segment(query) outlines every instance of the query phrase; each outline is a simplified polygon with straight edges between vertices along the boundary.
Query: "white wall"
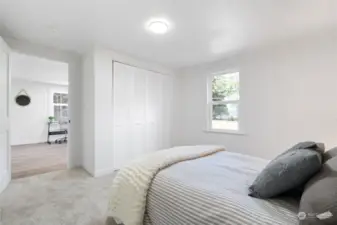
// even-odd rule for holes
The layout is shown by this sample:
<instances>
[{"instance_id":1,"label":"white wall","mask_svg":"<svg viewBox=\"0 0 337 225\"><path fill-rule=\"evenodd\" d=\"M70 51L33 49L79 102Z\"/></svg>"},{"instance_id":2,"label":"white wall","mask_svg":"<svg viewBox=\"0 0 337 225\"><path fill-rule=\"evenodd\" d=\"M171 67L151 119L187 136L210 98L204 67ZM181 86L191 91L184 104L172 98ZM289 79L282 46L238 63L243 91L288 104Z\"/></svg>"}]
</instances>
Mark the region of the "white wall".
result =
<instances>
[{"instance_id":1,"label":"white wall","mask_svg":"<svg viewBox=\"0 0 337 225\"><path fill-rule=\"evenodd\" d=\"M82 103L82 96L81 98L82 90L82 76L81 78L82 70L82 59L80 55L76 53L43 46L36 44L31 43L8 38L4 38L13 51L20 53L39 57L51 60L57 61L64 62L68 64L69 85L68 87L69 101L69 113L71 121L69 128L68 156L68 167L73 167L82 166Z\"/></svg>"},{"instance_id":2,"label":"white wall","mask_svg":"<svg viewBox=\"0 0 337 225\"><path fill-rule=\"evenodd\" d=\"M32 80L45 83L51 83L55 84L68 85L69 81L68 76L68 64L63 62L56 61L24 54L20 54L16 52L12 52L11 57L11 62L12 66L11 71L11 78L18 78L28 80Z\"/></svg>"},{"instance_id":3,"label":"white wall","mask_svg":"<svg viewBox=\"0 0 337 225\"><path fill-rule=\"evenodd\" d=\"M47 125L48 117L53 115L53 92L68 93L68 87L64 85L49 84L19 79L12 79L10 103L11 119L11 145L18 145L38 143L44 143L47 141L48 123ZM31 104L25 107L20 106L16 104L15 97L23 88L31 98Z\"/></svg>"},{"instance_id":4,"label":"white wall","mask_svg":"<svg viewBox=\"0 0 337 225\"><path fill-rule=\"evenodd\" d=\"M337 38L336 33L326 33L249 51L222 61L187 69L183 71L176 88L175 102L177 110L175 114L174 145L195 144L221 144L226 146L228 150L267 158L271 158L297 142L307 140L320 141L326 143L327 147L337 146ZM204 132L206 125L206 76L212 73L234 68L240 70L241 94L241 124L246 135L236 135L209 133Z\"/></svg>"},{"instance_id":5,"label":"white wall","mask_svg":"<svg viewBox=\"0 0 337 225\"><path fill-rule=\"evenodd\" d=\"M94 118L95 114L94 100L95 96L94 81L95 81L94 76L93 59L94 61L93 54L89 53L83 57L83 64L82 71L83 69L82 88L83 91L82 96L82 128L83 126L82 133L83 146L82 151L82 157L83 163L82 161L83 168L87 171L92 175L94 175L95 168L94 165L95 153L94 155L95 143L95 122Z\"/></svg>"},{"instance_id":6,"label":"white wall","mask_svg":"<svg viewBox=\"0 0 337 225\"><path fill-rule=\"evenodd\" d=\"M145 69L156 71L168 75L172 75L173 72L161 66L143 61L99 47L95 47L92 51L87 53L84 57L83 71L84 75L82 84L83 90L83 96L90 96L90 104L95 107L90 109L89 105L83 104L83 121L88 121L88 123L83 123L83 131L84 129L83 138L86 143L84 146L83 164L88 172L95 176L103 175L112 172L115 168L113 164L113 109L112 105L113 99L113 60Z\"/></svg>"},{"instance_id":7,"label":"white wall","mask_svg":"<svg viewBox=\"0 0 337 225\"><path fill-rule=\"evenodd\" d=\"M113 109L112 105L113 101L112 74L112 58L108 51L101 50L96 50L94 54L94 67L95 81L94 85L95 93L95 118L94 116L95 126L95 176L97 176L109 173L114 170L113 161Z\"/></svg>"}]
</instances>

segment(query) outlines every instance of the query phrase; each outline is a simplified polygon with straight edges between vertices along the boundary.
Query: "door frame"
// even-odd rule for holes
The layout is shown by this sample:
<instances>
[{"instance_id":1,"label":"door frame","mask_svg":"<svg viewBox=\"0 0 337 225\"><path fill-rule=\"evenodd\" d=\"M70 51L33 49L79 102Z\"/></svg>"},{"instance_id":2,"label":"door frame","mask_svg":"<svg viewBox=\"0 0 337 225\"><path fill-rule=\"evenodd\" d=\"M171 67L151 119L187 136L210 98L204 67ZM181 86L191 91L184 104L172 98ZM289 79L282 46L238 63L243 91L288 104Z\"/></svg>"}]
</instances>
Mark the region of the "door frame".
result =
<instances>
[{"instance_id":1,"label":"door frame","mask_svg":"<svg viewBox=\"0 0 337 225\"><path fill-rule=\"evenodd\" d=\"M82 131L81 133L82 115L83 111L81 103L82 99L81 97L82 95L81 89L82 85L81 81L82 77L82 58L81 54L72 51L68 51L62 50L52 47L45 46L40 44L35 44L21 40L14 39L10 38L5 38L6 43L10 46L11 54L15 52L33 56L66 63L68 64L68 77L69 113L71 122L68 129L68 146L67 150L68 168L80 167L83 165L82 154Z\"/></svg>"},{"instance_id":2,"label":"door frame","mask_svg":"<svg viewBox=\"0 0 337 225\"><path fill-rule=\"evenodd\" d=\"M5 41L0 37L0 48L6 52L4 53L7 53L8 60L7 61L8 65L7 66L7 164L8 168L7 169L7 173L3 179L0 184L0 194L5 190L11 180L11 154L10 135L11 135L10 128L10 104L11 84L11 50Z\"/></svg>"}]
</instances>

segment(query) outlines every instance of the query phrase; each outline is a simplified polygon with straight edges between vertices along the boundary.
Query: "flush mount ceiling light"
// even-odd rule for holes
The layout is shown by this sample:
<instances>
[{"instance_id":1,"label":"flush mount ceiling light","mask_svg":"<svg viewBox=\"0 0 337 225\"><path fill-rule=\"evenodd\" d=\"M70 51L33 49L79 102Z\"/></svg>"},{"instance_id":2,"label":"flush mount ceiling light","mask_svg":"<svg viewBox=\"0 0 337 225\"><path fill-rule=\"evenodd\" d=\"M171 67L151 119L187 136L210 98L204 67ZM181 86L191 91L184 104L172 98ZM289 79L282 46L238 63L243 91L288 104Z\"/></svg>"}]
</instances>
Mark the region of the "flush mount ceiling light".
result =
<instances>
[{"instance_id":1,"label":"flush mount ceiling light","mask_svg":"<svg viewBox=\"0 0 337 225\"><path fill-rule=\"evenodd\" d=\"M160 20L154 20L156 21L151 21L148 25L148 30L156 34L164 34L168 32L169 27L167 22Z\"/></svg>"}]
</instances>

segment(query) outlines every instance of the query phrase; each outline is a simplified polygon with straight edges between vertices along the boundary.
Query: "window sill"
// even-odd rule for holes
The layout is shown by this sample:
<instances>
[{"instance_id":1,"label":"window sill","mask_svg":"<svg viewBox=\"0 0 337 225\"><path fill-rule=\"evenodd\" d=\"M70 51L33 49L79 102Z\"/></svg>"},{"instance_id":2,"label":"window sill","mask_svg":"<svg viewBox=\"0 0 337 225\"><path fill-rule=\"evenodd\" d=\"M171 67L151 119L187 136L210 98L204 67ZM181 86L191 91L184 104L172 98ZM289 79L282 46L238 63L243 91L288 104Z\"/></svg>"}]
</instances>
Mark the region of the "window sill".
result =
<instances>
[{"instance_id":1,"label":"window sill","mask_svg":"<svg viewBox=\"0 0 337 225\"><path fill-rule=\"evenodd\" d=\"M215 133L222 134L237 135L245 135L247 134L241 131L232 130L228 130L212 129L207 129L203 131L206 133Z\"/></svg>"}]
</instances>

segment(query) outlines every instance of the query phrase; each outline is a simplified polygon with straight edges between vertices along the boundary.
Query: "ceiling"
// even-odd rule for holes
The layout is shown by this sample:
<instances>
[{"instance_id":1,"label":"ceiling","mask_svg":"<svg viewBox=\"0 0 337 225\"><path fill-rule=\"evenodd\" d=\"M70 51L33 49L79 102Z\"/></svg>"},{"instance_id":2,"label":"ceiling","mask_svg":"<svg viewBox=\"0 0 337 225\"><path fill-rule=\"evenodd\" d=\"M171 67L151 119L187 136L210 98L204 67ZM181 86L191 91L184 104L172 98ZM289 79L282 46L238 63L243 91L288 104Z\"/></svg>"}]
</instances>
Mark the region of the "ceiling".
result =
<instances>
[{"instance_id":1,"label":"ceiling","mask_svg":"<svg viewBox=\"0 0 337 225\"><path fill-rule=\"evenodd\" d=\"M21 79L32 81L47 83L63 85L68 85L68 64L36 57L26 55L17 53L14 52L11 56L11 74L12 78Z\"/></svg>"},{"instance_id":2,"label":"ceiling","mask_svg":"<svg viewBox=\"0 0 337 225\"><path fill-rule=\"evenodd\" d=\"M11 37L62 49L84 52L95 44L151 62L155 62L173 69L195 65L220 59L229 54L244 49L295 37L310 33L319 32L337 27L337 1L332 0L205 0L72 0L0 0L0 35ZM145 24L152 18L164 18L170 22L170 31L165 35L150 34L145 28Z\"/></svg>"}]
</instances>

